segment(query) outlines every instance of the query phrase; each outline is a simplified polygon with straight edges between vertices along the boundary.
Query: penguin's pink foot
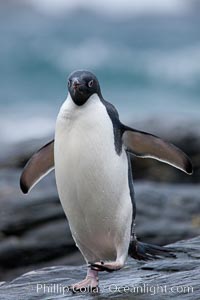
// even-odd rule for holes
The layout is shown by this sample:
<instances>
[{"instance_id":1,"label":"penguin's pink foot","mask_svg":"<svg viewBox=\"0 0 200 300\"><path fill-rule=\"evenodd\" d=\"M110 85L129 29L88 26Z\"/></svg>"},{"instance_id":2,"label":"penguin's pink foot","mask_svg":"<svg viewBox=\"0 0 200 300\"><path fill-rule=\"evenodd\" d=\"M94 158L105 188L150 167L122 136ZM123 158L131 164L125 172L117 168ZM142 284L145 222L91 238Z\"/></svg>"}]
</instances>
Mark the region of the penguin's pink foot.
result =
<instances>
[{"instance_id":1,"label":"penguin's pink foot","mask_svg":"<svg viewBox=\"0 0 200 300\"><path fill-rule=\"evenodd\" d=\"M102 260L101 262L91 263L90 264L91 269L97 271L104 271L111 272L119 270L123 267L123 264L122 264L118 262L108 262L104 263Z\"/></svg>"},{"instance_id":2,"label":"penguin's pink foot","mask_svg":"<svg viewBox=\"0 0 200 300\"><path fill-rule=\"evenodd\" d=\"M87 275L85 279L81 281L70 286L69 288L73 293L80 292L98 292L98 271L90 269L89 268Z\"/></svg>"}]
</instances>

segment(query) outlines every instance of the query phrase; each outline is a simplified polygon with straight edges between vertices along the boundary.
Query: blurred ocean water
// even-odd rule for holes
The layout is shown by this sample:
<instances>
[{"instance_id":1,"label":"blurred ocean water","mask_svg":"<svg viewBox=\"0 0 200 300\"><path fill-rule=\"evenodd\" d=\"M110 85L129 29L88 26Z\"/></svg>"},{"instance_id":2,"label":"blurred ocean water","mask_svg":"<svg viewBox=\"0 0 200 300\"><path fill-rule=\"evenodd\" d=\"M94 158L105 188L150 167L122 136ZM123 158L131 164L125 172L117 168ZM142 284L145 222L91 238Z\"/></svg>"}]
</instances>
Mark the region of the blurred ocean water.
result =
<instances>
[{"instance_id":1,"label":"blurred ocean water","mask_svg":"<svg viewBox=\"0 0 200 300\"><path fill-rule=\"evenodd\" d=\"M164 15L162 10L155 13L132 14L128 11L122 11L122 18L119 9L115 18L108 14L98 13L93 10L89 11L82 6L78 6L79 1L74 1L78 8L75 10L57 11L55 15L51 5L51 11L45 11L46 0L41 1L31 0L36 6L26 5L22 2L12 1L0 2L0 117L0 136L2 143L18 141L34 137L38 137L53 132L56 116L60 106L67 94L67 75L75 69L88 69L94 71L100 81L104 97L118 108L123 121L133 122L142 118L159 117L168 122L173 118L179 118L185 121L193 119L199 119L200 115L200 14L193 10L184 11L174 5L175 13L172 8ZM37 3L43 3L43 7ZM102 7L102 12L106 9Z\"/></svg>"}]
</instances>

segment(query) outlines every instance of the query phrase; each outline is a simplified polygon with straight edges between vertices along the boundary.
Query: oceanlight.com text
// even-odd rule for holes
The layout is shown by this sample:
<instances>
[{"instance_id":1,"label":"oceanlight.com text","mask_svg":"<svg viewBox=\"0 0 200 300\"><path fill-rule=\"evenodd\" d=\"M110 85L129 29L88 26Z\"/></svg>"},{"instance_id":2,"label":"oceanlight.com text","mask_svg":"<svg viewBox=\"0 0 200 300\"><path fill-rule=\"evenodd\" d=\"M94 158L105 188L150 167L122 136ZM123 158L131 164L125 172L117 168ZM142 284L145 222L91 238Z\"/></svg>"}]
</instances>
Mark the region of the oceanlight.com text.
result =
<instances>
[{"instance_id":1,"label":"oceanlight.com text","mask_svg":"<svg viewBox=\"0 0 200 300\"><path fill-rule=\"evenodd\" d=\"M114 293L120 294L118 293L125 294L129 294L131 293L136 295L139 294L162 295L166 294L170 295L183 294L190 294L194 293L194 289L193 286L181 285L175 285L171 286L165 285L156 285L158 284L153 285L145 283L144 284L136 285L127 285L121 286L116 284L106 285L107 286L102 285L93 290L90 286L82 288L80 292L81 293L86 293L89 291L93 291L93 293L100 293L98 292L105 293L109 293L116 294ZM36 284L36 293L39 294L59 295L60 294L65 295L72 292L77 292L72 288L74 287L71 288L62 284L54 283L49 284L43 283L40 283Z\"/></svg>"}]
</instances>

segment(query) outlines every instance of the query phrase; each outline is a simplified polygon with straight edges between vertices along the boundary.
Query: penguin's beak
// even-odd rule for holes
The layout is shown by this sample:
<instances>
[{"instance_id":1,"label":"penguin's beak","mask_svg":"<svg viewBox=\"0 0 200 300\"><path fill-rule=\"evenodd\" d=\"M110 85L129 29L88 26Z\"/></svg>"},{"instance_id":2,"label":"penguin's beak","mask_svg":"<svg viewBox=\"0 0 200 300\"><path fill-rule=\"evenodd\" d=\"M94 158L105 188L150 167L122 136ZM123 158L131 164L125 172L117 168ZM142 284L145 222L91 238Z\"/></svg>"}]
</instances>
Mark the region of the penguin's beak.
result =
<instances>
[{"instance_id":1,"label":"penguin's beak","mask_svg":"<svg viewBox=\"0 0 200 300\"><path fill-rule=\"evenodd\" d=\"M72 84L72 86L75 92L77 89L79 89L79 87L81 84L79 80L77 79L75 79Z\"/></svg>"}]
</instances>

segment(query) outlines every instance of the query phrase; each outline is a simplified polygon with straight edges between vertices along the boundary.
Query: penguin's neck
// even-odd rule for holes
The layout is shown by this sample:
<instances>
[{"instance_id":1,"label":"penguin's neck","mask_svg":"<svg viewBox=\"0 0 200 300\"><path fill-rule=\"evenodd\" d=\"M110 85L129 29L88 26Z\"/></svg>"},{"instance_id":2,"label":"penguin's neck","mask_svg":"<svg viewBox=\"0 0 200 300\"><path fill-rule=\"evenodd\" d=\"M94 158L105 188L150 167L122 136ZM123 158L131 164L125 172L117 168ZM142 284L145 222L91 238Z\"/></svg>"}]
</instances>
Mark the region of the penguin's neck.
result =
<instances>
[{"instance_id":1,"label":"penguin's neck","mask_svg":"<svg viewBox=\"0 0 200 300\"><path fill-rule=\"evenodd\" d=\"M67 98L61 107L59 112L57 121L58 121L62 123L70 123L71 125L77 122L83 124L94 125L99 121L99 123L103 117L103 119L108 118L105 107L102 102L98 95L96 93L92 95L91 95L85 104L81 106L77 106L73 101L70 94L68 94Z\"/></svg>"},{"instance_id":2,"label":"penguin's neck","mask_svg":"<svg viewBox=\"0 0 200 300\"><path fill-rule=\"evenodd\" d=\"M102 103L99 97L96 93L90 96L85 104L81 106L76 105L72 99L70 93L68 93L68 95L65 101L61 107L59 113L58 117L60 118L69 119L74 119L81 116L82 115L90 112L91 110L91 113L95 111L99 105L102 105Z\"/></svg>"}]
</instances>

